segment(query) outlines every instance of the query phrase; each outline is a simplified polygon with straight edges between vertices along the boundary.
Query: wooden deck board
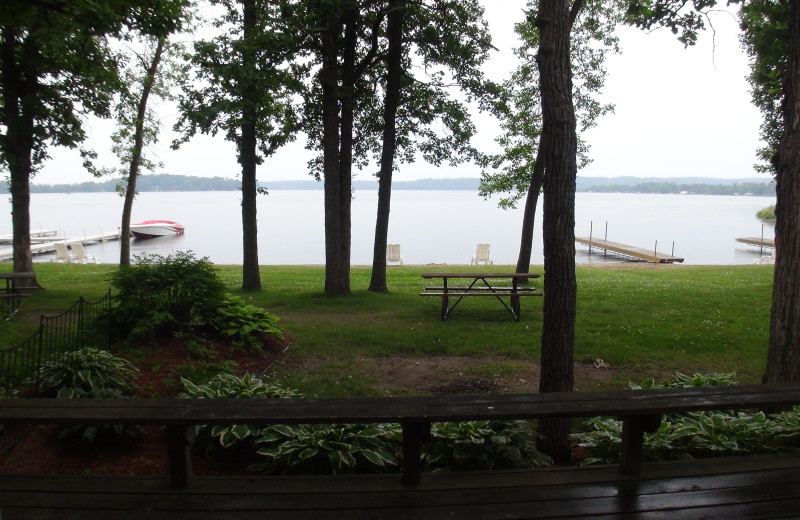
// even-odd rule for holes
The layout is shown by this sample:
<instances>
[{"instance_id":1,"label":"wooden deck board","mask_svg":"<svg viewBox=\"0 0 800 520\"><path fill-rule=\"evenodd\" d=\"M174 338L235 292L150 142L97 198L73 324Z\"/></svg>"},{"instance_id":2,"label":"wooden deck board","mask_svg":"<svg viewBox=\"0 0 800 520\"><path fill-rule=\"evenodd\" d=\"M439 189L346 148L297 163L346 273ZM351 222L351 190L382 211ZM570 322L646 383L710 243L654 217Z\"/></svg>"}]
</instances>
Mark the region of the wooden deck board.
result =
<instances>
[{"instance_id":1,"label":"wooden deck board","mask_svg":"<svg viewBox=\"0 0 800 520\"><path fill-rule=\"evenodd\" d=\"M680 263L685 260L679 257L657 252L651 249L642 248L596 238L576 237L576 242L594 248L613 252L622 255L654 263Z\"/></svg>"},{"instance_id":2,"label":"wooden deck board","mask_svg":"<svg viewBox=\"0 0 800 520\"><path fill-rule=\"evenodd\" d=\"M206 477L194 479L189 490L171 491L167 478L38 477L0 476L0 508L3 520L25 520L35 518L112 518L116 519L151 518L203 519L218 518L325 519L352 518L400 519L477 518L572 518L585 515L600 518L677 519L688 518L767 518L796 517L800 507L800 454L784 454L646 464L639 479L622 475L613 467L569 468L499 472L426 474L417 488L401 486L398 475L371 475L327 477Z\"/></svg>"}]
</instances>

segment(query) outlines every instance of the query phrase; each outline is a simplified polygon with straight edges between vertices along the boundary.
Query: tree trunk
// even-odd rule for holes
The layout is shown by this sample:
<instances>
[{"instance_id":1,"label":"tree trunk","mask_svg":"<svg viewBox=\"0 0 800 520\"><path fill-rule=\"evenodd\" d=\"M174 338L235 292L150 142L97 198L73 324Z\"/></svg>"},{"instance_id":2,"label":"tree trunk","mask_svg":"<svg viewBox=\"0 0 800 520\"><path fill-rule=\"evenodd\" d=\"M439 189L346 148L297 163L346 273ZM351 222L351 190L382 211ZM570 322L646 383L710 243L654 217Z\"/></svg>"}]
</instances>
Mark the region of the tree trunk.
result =
<instances>
[{"instance_id":1,"label":"tree trunk","mask_svg":"<svg viewBox=\"0 0 800 520\"><path fill-rule=\"evenodd\" d=\"M349 290L349 254L346 260L342 258L342 250L345 239L342 219L344 211L341 194L343 190L340 162L340 141L339 108L340 92L338 78L338 50L341 24L337 15L329 11L323 36L323 63L319 74L322 90L323 146L323 166L324 184L326 264L325 269L325 294L346 294ZM349 233L347 248L349 252Z\"/></svg>"},{"instance_id":2,"label":"tree trunk","mask_svg":"<svg viewBox=\"0 0 800 520\"><path fill-rule=\"evenodd\" d=\"M777 164L777 193L775 239L776 254L768 354L763 383L800 381L800 158L800 0L791 0L789 27L789 57L783 89L783 105L784 133L778 149Z\"/></svg>"},{"instance_id":3,"label":"tree trunk","mask_svg":"<svg viewBox=\"0 0 800 520\"><path fill-rule=\"evenodd\" d=\"M396 146L396 114L400 99L402 72L402 50L403 18L405 11L404 0L391 0L389 5L390 11L388 17L388 45L386 95L384 109L384 127L379 182L378 203L374 243L373 264L370 284L368 290L375 292L387 292L386 269L386 249L387 245L393 169Z\"/></svg>"},{"instance_id":4,"label":"tree trunk","mask_svg":"<svg viewBox=\"0 0 800 520\"><path fill-rule=\"evenodd\" d=\"M18 69L16 49L19 32L12 27L2 27L2 62L4 83L2 87L4 118L6 133L4 147L10 175L10 190L12 206L13 258L13 272L33 272L33 266L30 237L30 178L33 172L32 158L34 122L32 113L38 88L37 80L38 76L34 70L36 61L36 47L32 36L28 35L22 42L22 55ZM23 282L35 287L40 287L36 278Z\"/></svg>"},{"instance_id":5,"label":"tree trunk","mask_svg":"<svg viewBox=\"0 0 800 520\"><path fill-rule=\"evenodd\" d=\"M544 166L546 173L544 180L544 298L540 392L556 392L573 391L573 355L576 306L575 252L574 239L574 209L577 166L576 160L577 146L576 122L572 97L572 83L570 61L570 35L571 29L569 4L561 0L541 0L538 23L541 33L538 61L543 114L543 132L541 145L544 151ZM539 448L557 461L569 460L570 418L543 419L539 424Z\"/></svg>"},{"instance_id":6,"label":"tree trunk","mask_svg":"<svg viewBox=\"0 0 800 520\"><path fill-rule=\"evenodd\" d=\"M257 164L256 109L256 102L253 98L257 88L252 84L255 72L255 50L251 48L256 28L256 6L254 0L245 0L243 4L243 37L246 48L243 58L248 81L243 82L241 94L243 106L241 128L241 146L239 162L242 168L242 220L243 242L243 276L242 291L256 291L262 289L260 277L258 256L257 215L257 189L256 168Z\"/></svg>"},{"instance_id":7,"label":"tree trunk","mask_svg":"<svg viewBox=\"0 0 800 520\"><path fill-rule=\"evenodd\" d=\"M528 191L524 210L519 255L515 273L529 273L532 251L535 215L539 196L542 186L545 172L543 156L543 150L541 140L540 142Z\"/></svg>"},{"instance_id":8,"label":"tree trunk","mask_svg":"<svg viewBox=\"0 0 800 520\"><path fill-rule=\"evenodd\" d=\"M120 235L120 266L129 267L131 263L130 252L130 225L133 201L136 193L136 185L139 173L144 139L144 128L147 110L148 99L153 87L165 44L165 37L160 37L152 60L145 74L142 91L137 108L137 115L134 140L134 146L129 169L122 216Z\"/></svg>"}]
</instances>

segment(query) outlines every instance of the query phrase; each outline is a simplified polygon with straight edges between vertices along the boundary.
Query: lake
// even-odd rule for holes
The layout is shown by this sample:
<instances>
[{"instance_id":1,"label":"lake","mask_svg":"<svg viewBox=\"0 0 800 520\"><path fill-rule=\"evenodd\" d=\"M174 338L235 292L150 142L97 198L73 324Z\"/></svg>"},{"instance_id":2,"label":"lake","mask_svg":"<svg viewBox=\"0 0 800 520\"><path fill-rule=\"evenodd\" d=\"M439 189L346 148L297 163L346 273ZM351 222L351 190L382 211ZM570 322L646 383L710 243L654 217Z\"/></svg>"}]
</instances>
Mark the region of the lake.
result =
<instances>
[{"instance_id":1,"label":"lake","mask_svg":"<svg viewBox=\"0 0 800 520\"><path fill-rule=\"evenodd\" d=\"M593 236L668 253L685 258L685 264L749 264L760 255L758 249L735 242L736 237L762 235L762 223L755 216L757 211L776 202L773 197L585 193L576 193L576 236ZM491 243L491 258L498 264L515 264L518 253L522 210L499 210L494 200L485 201L471 191L394 191L388 242L401 244L404 264L468 264L478 243ZM178 250L189 250L218 264L242 264L240 192L143 192L134 201L132 222L150 219L176 220L186 227L185 235L132 242L133 254L146 252L165 255ZM325 264L323 191L271 190L269 195L258 197L259 263L269 265L292 264ZM31 229L58 229L61 237L83 237L119 228L123 201L117 193L77 193L69 194L31 194ZM356 191L352 208L352 265L371 265L378 191ZM118 263L119 242L89 245L86 251L104 263ZM542 264L541 201L537 216L532 264ZM590 256L584 246L577 245L577 263L620 261L619 257ZM0 234L12 233L9 195L0 195L9 211L0 222ZM774 238L773 226L763 225L763 237ZM52 256L37 256L35 261L48 261Z\"/></svg>"}]
</instances>

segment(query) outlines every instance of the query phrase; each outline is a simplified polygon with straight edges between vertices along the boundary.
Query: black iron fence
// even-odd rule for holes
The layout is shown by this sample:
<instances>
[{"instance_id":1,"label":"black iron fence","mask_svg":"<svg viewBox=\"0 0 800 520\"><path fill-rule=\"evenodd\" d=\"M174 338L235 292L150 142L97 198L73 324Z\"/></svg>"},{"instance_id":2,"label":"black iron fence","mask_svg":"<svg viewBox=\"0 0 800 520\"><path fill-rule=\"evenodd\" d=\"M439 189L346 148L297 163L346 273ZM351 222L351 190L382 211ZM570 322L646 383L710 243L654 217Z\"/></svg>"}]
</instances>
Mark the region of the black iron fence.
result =
<instances>
[{"instance_id":1,"label":"black iron fence","mask_svg":"<svg viewBox=\"0 0 800 520\"><path fill-rule=\"evenodd\" d=\"M97 302L88 302L82 297L69 309L56 316L41 316L39 330L22 343L12 348L0 351L0 398L12 397L29 386L34 388L38 386L39 368L42 363L58 355L88 346L105 346L108 341L108 329L107 318L111 303L111 290Z\"/></svg>"}]
</instances>

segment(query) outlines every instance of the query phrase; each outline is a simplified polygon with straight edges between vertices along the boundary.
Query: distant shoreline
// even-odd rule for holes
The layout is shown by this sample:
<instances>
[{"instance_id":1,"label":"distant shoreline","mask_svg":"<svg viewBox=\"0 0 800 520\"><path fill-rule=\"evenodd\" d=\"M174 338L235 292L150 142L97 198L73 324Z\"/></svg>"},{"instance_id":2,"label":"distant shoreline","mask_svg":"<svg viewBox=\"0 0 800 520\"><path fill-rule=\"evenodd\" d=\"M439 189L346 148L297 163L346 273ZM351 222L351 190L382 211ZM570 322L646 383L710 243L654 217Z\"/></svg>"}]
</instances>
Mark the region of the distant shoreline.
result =
<instances>
[{"instance_id":1,"label":"distant shoreline","mask_svg":"<svg viewBox=\"0 0 800 520\"><path fill-rule=\"evenodd\" d=\"M760 178L730 179L695 177L667 178L643 178L626 176L622 177L577 177L576 188L578 192L612 193L665 194L746 195L775 196L775 181ZM200 177L162 174L141 176L137 182L137 192L240 191L240 180L217 177ZM392 190L413 190L478 191L481 179L473 178L431 179L406 181L393 181ZM105 181L52 185L31 184L31 193L74 193L115 192L122 179L110 179ZM323 190L323 183L315 180L260 181L259 186L268 190ZM354 180L353 190L378 190L377 181ZM8 194L8 183L0 183L0 194Z\"/></svg>"}]
</instances>

